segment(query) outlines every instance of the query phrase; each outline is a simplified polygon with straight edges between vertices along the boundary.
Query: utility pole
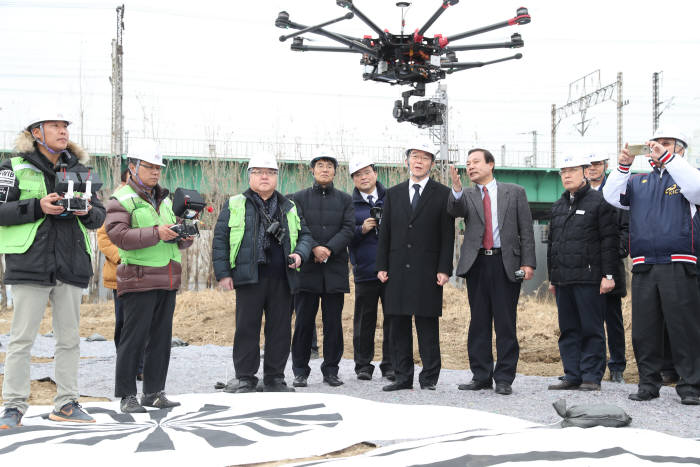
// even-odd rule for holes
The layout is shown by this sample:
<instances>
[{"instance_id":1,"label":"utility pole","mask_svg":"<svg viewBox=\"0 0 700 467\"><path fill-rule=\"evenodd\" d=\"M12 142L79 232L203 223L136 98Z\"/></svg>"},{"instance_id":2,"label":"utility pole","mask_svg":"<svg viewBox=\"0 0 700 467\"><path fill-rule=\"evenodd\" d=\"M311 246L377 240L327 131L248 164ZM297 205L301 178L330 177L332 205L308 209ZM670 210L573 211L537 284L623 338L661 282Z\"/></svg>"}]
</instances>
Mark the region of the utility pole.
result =
<instances>
[{"instance_id":1,"label":"utility pole","mask_svg":"<svg viewBox=\"0 0 700 467\"><path fill-rule=\"evenodd\" d=\"M617 88L617 100L616 98L617 106L617 154L621 153L623 142L623 111L622 113L623 106L629 102L623 100L623 89L622 72L618 72L616 84Z\"/></svg>"},{"instance_id":2,"label":"utility pole","mask_svg":"<svg viewBox=\"0 0 700 467\"><path fill-rule=\"evenodd\" d=\"M123 100L123 41L124 19L124 5L116 7L117 19L117 28L116 39L112 39L112 75L111 79L112 91L112 123L111 146L111 152L114 156L118 156L119 161L124 153L123 136L123 110L122 106Z\"/></svg>"},{"instance_id":3,"label":"utility pole","mask_svg":"<svg viewBox=\"0 0 700 467\"><path fill-rule=\"evenodd\" d=\"M655 133L658 128L659 124L659 119L660 115L659 108L660 104L659 99L659 90L660 72L654 72L652 76L652 93L653 97L652 110L653 123L652 125L653 129L652 134Z\"/></svg>"},{"instance_id":4,"label":"utility pole","mask_svg":"<svg viewBox=\"0 0 700 467\"><path fill-rule=\"evenodd\" d=\"M439 165L441 176L441 182L448 184L450 179L449 170L449 164L456 162L450 153L449 146L448 108L447 84L439 84L436 92L431 100L442 105L442 124L428 127L429 134L433 142L440 146L439 155Z\"/></svg>"},{"instance_id":5,"label":"utility pole","mask_svg":"<svg viewBox=\"0 0 700 467\"><path fill-rule=\"evenodd\" d=\"M537 158L537 138L538 134L536 130L532 130L524 133L518 133L522 135L527 134L531 134L533 139L532 140L532 155L525 159L525 167L535 167Z\"/></svg>"}]
</instances>

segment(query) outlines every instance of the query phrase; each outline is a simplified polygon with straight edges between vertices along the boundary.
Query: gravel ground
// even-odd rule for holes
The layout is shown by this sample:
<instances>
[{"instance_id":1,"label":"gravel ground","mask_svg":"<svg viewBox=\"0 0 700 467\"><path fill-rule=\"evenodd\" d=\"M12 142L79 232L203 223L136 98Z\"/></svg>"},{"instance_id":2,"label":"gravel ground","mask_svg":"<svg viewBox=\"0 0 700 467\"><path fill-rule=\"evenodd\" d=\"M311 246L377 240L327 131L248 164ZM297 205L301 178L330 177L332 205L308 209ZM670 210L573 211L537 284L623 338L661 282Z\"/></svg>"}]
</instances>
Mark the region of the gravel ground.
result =
<instances>
[{"instance_id":1,"label":"gravel ground","mask_svg":"<svg viewBox=\"0 0 700 467\"><path fill-rule=\"evenodd\" d=\"M459 391L456 385L472 380L469 370L442 370L436 391L421 390L417 381L418 367L416 373L415 389L387 393L380 390L388 381L379 377L379 369L375 369L375 377L370 381L357 381L354 372L354 363L348 359L341 362L339 375L346 383L335 389L323 383L320 371L320 358L310 362L312 369L308 387L296 389L305 392L336 393L382 402L452 406L479 410L516 417L538 423L551 424L560 421L551 404L559 398L565 398L568 405L604 403L616 405L624 409L633 419L632 427L654 430L681 437L700 439L700 406L683 406L673 388L662 387L660 398L646 403L629 401L627 395L636 391L636 385L610 383L604 381L600 392L548 391L547 385L555 382L557 378L519 375L513 383L513 395L501 396L491 391ZM231 347L207 346L173 347L166 391L169 395L214 392L214 384L218 381L225 382L233 376ZM81 360L79 378L81 395L113 398L115 353L113 341L88 342L83 339L81 343ZM53 357L54 339L38 336L31 354L38 357ZM53 376L53 363L32 364L31 379ZM6 351L9 335L1 335L0 340L0 352ZM291 361L286 368L288 385L292 380ZM0 373L4 373L4 366L0 363Z\"/></svg>"}]
</instances>

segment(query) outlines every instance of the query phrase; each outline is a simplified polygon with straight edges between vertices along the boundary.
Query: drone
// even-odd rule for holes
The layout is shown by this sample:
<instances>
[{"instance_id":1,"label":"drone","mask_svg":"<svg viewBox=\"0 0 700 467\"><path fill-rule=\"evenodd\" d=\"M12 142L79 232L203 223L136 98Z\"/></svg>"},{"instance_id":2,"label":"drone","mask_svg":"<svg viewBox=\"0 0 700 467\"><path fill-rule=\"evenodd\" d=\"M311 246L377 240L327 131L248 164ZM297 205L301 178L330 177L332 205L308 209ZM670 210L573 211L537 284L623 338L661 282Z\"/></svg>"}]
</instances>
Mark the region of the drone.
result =
<instances>
[{"instance_id":1,"label":"drone","mask_svg":"<svg viewBox=\"0 0 700 467\"><path fill-rule=\"evenodd\" d=\"M292 38L291 51L307 51L353 53L362 54L360 64L364 66L363 79L398 85L410 85L413 89L402 93L402 100L395 101L393 116L399 122L409 122L423 128L443 124L444 104L430 100L417 101L411 106L408 99L412 96L425 97L425 84L438 81L455 72L522 58L522 53L485 62L459 62L455 52L485 49L508 48L512 49L524 47L524 42L520 34L514 32L508 42L465 45L450 45L456 41L512 25L526 25L532 20L526 7L517 8L515 17L498 23L449 36L436 34L431 38L425 36L426 31L449 7L458 4L460 0L442 0L441 5L422 27L411 34L404 34L405 19L404 11L411 3L403 1L395 4L402 9L402 34L391 34L387 28L383 30L358 9L351 0L336 0L336 5L351 10L342 16L310 27L291 21L289 13L281 10L274 24L280 28L297 30L296 32L278 37L282 43ZM329 31L325 27L354 17L355 15L375 32L378 36L365 35L362 39ZM313 33L340 43L343 47L306 45L301 34Z\"/></svg>"}]
</instances>

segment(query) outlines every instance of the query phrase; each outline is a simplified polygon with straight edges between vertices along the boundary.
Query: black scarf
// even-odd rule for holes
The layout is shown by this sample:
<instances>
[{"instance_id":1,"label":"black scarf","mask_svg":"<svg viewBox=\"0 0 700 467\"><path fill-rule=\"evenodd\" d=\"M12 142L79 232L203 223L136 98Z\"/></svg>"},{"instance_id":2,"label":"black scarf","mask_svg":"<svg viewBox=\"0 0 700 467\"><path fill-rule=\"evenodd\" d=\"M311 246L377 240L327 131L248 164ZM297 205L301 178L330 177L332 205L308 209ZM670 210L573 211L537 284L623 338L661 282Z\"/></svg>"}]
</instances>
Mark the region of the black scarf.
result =
<instances>
[{"instance_id":1,"label":"black scarf","mask_svg":"<svg viewBox=\"0 0 700 467\"><path fill-rule=\"evenodd\" d=\"M279 220L277 195L273 194L268 200L263 200L256 192L252 192L252 200L259 215L258 217L259 221L256 242L256 262L259 264L267 264L268 260L267 252L273 242L277 242L270 234L265 233L267 229L274 220Z\"/></svg>"}]
</instances>

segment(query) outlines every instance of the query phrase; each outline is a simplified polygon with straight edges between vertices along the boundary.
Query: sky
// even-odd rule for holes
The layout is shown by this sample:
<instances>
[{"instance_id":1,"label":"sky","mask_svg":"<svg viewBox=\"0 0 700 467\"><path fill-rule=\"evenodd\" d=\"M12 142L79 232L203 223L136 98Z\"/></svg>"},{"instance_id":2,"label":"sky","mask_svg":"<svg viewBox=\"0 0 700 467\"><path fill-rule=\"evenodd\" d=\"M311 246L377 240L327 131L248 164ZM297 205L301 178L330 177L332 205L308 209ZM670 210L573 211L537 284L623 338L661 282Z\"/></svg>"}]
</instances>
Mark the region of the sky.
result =
<instances>
[{"instance_id":1,"label":"sky","mask_svg":"<svg viewBox=\"0 0 700 467\"><path fill-rule=\"evenodd\" d=\"M390 114L394 103L407 88L362 80L359 54L293 52L277 38L286 32L273 26L279 10L289 11L292 21L309 25L342 16L346 11L331 0L270 0L265 2L144 0L125 2L124 57L124 115L129 137L153 137L179 144L178 151L199 151L210 140L304 143L325 146L405 146L427 139L426 132L408 123L397 123ZM520 32L525 42L522 59L452 74L443 80L448 92L451 142L464 149L481 145L500 156L504 144L508 162L518 165L532 152L532 132L537 131L538 164L548 164L551 138L551 105L563 106L569 98L569 84L599 69L601 86L615 82L618 71L623 73L624 141L641 144L652 134L652 72L662 72L661 96L665 109L660 123L675 125L700 142L700 89L698 82L700 39L694 23L700 14L700 1L600 1L574 2L554 0L479 2L463 0L444 13L426 33L449 35L512 18L518 6L527 6L533 21L527 25L504 28L454 43L463 44L507 41L512 33ZM111 40L116 36L116 1L0 0L0 146L7 148L18 130L41 112L58 107L74 117L71 136L95 152L108 149L111 130ZM610 100L589 109L590 126L583 138L576 132L577 115L562 120L557 129L557 154L590 152L616 154L616 104ZM355 5L381 27L400 33L401 10L387 0L355 0ZM406 14L407 32L419 28L440 5L440 0L415 0ZM372 32L358 17L327 27L333 31L360 37ZM489 60L513 54L509 49L457 53L460 61ZM317 40L310 45L338 45L325 38L304 34ZM426 97L435 94L436 84L427 87Z\"/></svg>"}]
</instances>

